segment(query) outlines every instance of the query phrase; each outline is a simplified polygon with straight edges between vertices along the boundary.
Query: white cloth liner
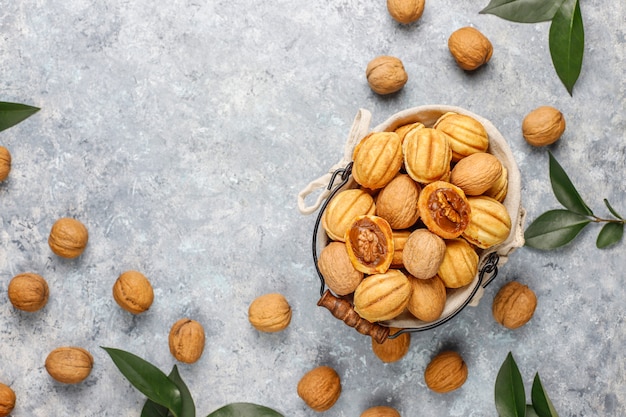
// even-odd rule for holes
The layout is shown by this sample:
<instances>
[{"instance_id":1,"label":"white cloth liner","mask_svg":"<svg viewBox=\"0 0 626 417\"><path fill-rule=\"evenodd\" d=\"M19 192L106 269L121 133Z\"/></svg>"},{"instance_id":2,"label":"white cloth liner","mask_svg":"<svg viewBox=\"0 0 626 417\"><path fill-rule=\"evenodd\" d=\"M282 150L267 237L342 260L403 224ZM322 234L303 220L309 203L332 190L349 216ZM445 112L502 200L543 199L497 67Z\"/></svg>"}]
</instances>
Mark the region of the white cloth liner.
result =
<instances>
[{"instance_id":1,"label":"white cloth liner","mask_svg":"<svg viewBox=\"0 0 626 417\"><path fill-rule=\"evenodd\" d=\"M358 111L345 144L343 157L324 175L308 184L298 195L298 208L301 213L307 215L316 211L331 192L328 188L332 175L337 169L345 168L351 161L354 148L359 141L370 132L392 131L400 126L418 121L431 128L439 117L449 111L470 116L482 123L489 136L489 152L499 159L508 172L508 188L507 195L503 203L507 209L512 221L512 228L509 237L502 243L479 253L479 272L492 252L496 252L499 257L498 267L504 265L513 251L525 244L523 234L525 218L525 211L521 204L521 182L519 169L508 144L502 135L489 120L459 107L442 105L428 105L415 107L396 113L382 123L370 130L371 113L363 108ZM466 305L477 306L484 292L484 286L479 284L479 273L472 283L465 287L449 292L443 314L439 320L428 323L421 321L406 313L397 318L381 324L406 329L433 328L440 322L445 322ZM317 239L318 253L328 244L329 239L321 227ZM321 191L313 205L306 206L305 198L316 191ZM353 188L359 185L351 179L345 188Z\"/></svg>"}]
</instances>

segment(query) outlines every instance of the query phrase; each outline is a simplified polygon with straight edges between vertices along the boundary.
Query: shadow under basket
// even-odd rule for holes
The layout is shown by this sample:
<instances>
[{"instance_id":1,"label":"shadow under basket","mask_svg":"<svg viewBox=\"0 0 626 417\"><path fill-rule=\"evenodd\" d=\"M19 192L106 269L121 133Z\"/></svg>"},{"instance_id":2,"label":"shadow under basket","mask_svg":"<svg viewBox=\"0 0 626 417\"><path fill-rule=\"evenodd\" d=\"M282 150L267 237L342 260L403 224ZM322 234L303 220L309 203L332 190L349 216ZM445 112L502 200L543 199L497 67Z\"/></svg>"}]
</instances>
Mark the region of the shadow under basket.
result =
<instances>
[{"instance_id":1,"label":"shadow under basket","mask_svg":"<svg viewBox=\"0 0 626 417\"><path fill-rule=\"evenodd\" d=\"M451 106L423 106L401 111L370 131L392 131L403 125L419 121L430 128L440 116L448 112L454 112L471 116L482 123L489 136L489 147L488 152L494 154L508 171L509 179L507 195L503 202L511 218L511 231L508 238L502 243L479 252L478 272L470 284L459 289L448 289L446 303L443 313L436 321L424 322L405 312L391 320L373 323L362 318L354 311L351 296L338 297L328 289L318 265L318 257L322 249L331 241L321 225L323 215L328 204L336 194L343 190L358 187L352 176L352 161L333 171L326 188L326 196L321 205L314 227L312 243L312 250L315 267L320 280L320 298L317 304L326 308L338 319L362 334L370 336L381 344L386 338L392 338L406 332L420 332L436 328L457 316L465 307L478 305L486 286L494 280L498 273L498 267L506 263L510 254L524 244L523 231L525 212L521 205L521 190L519 170L506 141L494 126L487 120L466 110ZM391 328L398 329L391 334ZM348 148L346 154L350 153Z\"/></svg>"}]
</instances>

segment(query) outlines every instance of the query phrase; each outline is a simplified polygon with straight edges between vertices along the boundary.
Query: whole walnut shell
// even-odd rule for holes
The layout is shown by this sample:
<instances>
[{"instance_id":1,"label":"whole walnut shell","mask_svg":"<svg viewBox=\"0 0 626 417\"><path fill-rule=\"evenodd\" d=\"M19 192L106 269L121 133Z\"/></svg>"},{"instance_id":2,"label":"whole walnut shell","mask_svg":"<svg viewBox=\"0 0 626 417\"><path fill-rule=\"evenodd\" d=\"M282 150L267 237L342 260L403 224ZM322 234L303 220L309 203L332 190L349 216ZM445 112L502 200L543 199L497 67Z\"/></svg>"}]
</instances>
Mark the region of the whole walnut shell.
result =
<instances>
[{"instance_id":1,"label":"whole walnut shell","mask_svg":"<svg viewBox=\"0 0 626 417\"><path fill-rule=\"evenodd\" d=\"M419 217L419 211L417 205L419 194L421 190L421 186L405 174L399 174L386 185L378 194L376 200L376 215L383 218L388 222L392 229L405 229L410 227L416 222Z\"/></svg>"},{"instance_id":2,"label":"whole walnut shell","mask_svg":"<svg viewBox=\"0 0 626 417\"><path fill-rule=\"evenodd\" d=\"M469 155L479 152L486 152L489 146L489 138L487 132L482 123L470 116L453 112L448 112L440 116L435 123L433 128L444 133L448 138L452 152L452 161L456 162Z\"/></svg>"},{"instance_id":3,"label":"whole walnut shell","mask_svg":"<svg viewBox=\"0 0 626 417\"><path fill-rule=\"evenodd\" d=\"M56 255L66 258L75 258L82 254L88 242L88 231L84 224L77 220L72 218L59 218L53 225L49 235L48 242L51 249Z\"/></svg>"},{"instance_id":4,"label":"whole walnut shell","mask_svg":"<svg viewBox=\"0 0 626 417\"><path fill-rule=\"evenodd\" d=\"M491 188L501 177L503 166L499 159L493 155L488 153L480 152L468 156L460 160L451 171L450 182L463 190L466 195L471 196L476 196L481 195Z\"/></svg>"},{"instance_id":5,"label":"whole walnut shell","mask_svg":"<svg viewBox=\"0 0 626 417\"><path fill-rule=\"evenodd\" d=\"M76 384L81 382L88 377L92 370L94 361L92 356L86 349L79 347L60 347L55 349L48 354L45 363L45 367L50 376L59 382L67 384Z\"/></svg>"},{"instance_id":6,"label":"whole walnut shell","mask_svg":"<svg viewBox=\"0 0 626 417\"><path fill-rule=\"evenodd\" d=\"M118 305L127 311L133 314L139 314L146 311L151 307L154 297L154 292L149 280L140 272L132 270L121 274L113 285L113 296Z\"/></svg>"},{"instance_id":7,"label":"whole walnut shell","mask_svg":"<svg viewBox=\"0 0 626 417\"><path fill-rule=\"evenodd\" d=\"M14 276L8 285L8 297L13 306L17 309L30 312L34 312L39 310L45 306L48 300L49 294L49 288L47 283L44 278L37 274L33 273L24 273Z\"/></svg>"},{"instance_id":8,"label":"whole walnut shell","mask_svg":"<svg viewBox=\"0 0 626 417\"><path fill-rule=\"evenodd\" d=\"M509 329L515 329L520 327L527 323L532 317L535 311L537 304L537 299L535 293L527 286L516 281L511 281L503 286L498 292L494 298L492 306L492 312L496 321Z\"/></svg>"},{"instance_id":9,"label":"whole walnut shell","mask_svg":"<svg viewBox=\"0 0 626 417\"><path fill-rule=\"evenodd\" d=\"M405 243L402 256L404 266L413 277L420 279L429 279L436 275L445 255L446 247L444 240L442 238L426 229L416 229L411 234Z\"/></svg>"},{"instance_id":10,"label":"whole walnut shell","mask_svg":"<svg viewBox=\"0 0 626 417\"><path fill-rule=\"evenodd\" d=\"M354 296L354 310L363 318L371 322L383 321L397 317L405 308L408 303L411 292L411 285L406 275L399 270L389 270L383 274L374 274L367 277L361 282L355 291Z\"/></svg>"},{"instance_id":11,"label":"whole walnut shell","mask_svg":"<svg viewBox=\"0 0 626 417\"><path fill-rule=\"evenodd\" d=\"M4 181L8 176L10 172L12 160L11 159L11 155L8 149L0 145L0 181Z\"/></svg>"},{"instance_id":12,"label":"whole walnut shell","mask_svg":"<svg viewBox=\"0 0 626 417\"><path fill-rule=\"evenodd\" d=\"M381 344L372 338L372 349L376 356L384 363L390 363L398 361L405 356L409 349L410 345L410 333L403 333L394 337L385 339ZM390 331L390 336L396 333L400 330L393 327Z\"/></svg>"},{"instance_id":13,"label":"whole walnut shell","mask_svg":"<svg viewBox=\"0 0 626 417\"><path fill-rule=\"evenodd\" d=\"M561 137L566 127L566 123L563 114L556 108L549 106L541 106L528 113L524 119L522 125L522 132L525 139L530 145L537 146L546 146L554 143Z\"/></svg>"},{"instance_id":14,"label":"whole walnut shell","mask_svg":"<svg viewBox=\"0 0 626 417\"><path fill-rule=\"evenodd\" d=\"M391 407L387 406L375 406L370 408L369 408L362 413L359 417L401 417L400 413L395 409Z\"/></svg>"},{"instance_id":15,"label":"whole walnut shell","mask_svg":"<svg viewBox=\"0 0 626 417\"><path fill-rule=\"evenodd\" d=\"M419 279L408 276L412 286L412 290L407 307L410 313L418 319L427 322L431 322L437 320L442 314L444 310L446 302L446 288L443 282L437 274L429 279Z\"/></svg>"},{"instance_id":16,"label":"whole walnut shell","mask_svg":"<svg viewBox=\"0 0 626 417\"><path fill-rule=\"evenodd\" d=\"M321 222L324 229L328 235L332 240L344 242L345 233L352 224L355 217L362 215L371 214L375 214L375 203L373 197L368 193L361 189L349 189L338 192L328 204L322 216Z\"/></svg>"},{"instance_id":17,"label":"whole walnut shell","mask_svg":"<svg viewBox=\"0 0 626 417\"><path fill-rule=\"evenodd\" d=\"M462 357L456 351L443 351L434 357L427 366L424 374L425 382L430 389L438 393L445 393L450 392L459 388L463 385L467 378L468 374L468 368Z\"/></svg>"},{"instance_id":18,"label":"whole walnut shell","mask_svg":"<svg viewBox=\"0 0 626 417\"><path fill-rule=\"evenodd\" d=\"M472 244L482 249L486 249L501 243L507 239L511 230L511 218L505 206L493 198L485 196L476 196L474 197L469 197L468 201L471 208L470 222L464 231L462 237Z\"/></svg>"},{"instance_id":19,"label":"whole walnut shell","mask_svg":"<svg viewBox=\"0 0 626 417\"><path fill-rule=\"evenodd\" d=\"M448 175L450 171L450 164L452 157L452 151L447 137L440 131L430 128L413 129L406 134L402 146L404 165L409 176L418 183L426 184L434 182L442 179Z\"/></svg>"},{"instance_id":20,"label":"whole walnut shell","mask_svg":"<svg viewBox=\"0 0 626 417\"><path fill-rule=\"evenodd\" d=\"M288 327L290 323L292 315L292 310L287 300L282 294L276 293L269 293L260 296L253 300L248 309L248 318L253 327L260 331L272 333L281 331Z\"/></svg>"},{"instance_id":21,"label":"whole walnut shell","mask_svg":"<svg viewBox=\"0 0 626 417\"><path fill-rule=\"evenodd\" d=\"M325 283L331 291L340 296L351 294L363 279L364 274L354 268L347 251L346 245L341 242L332 242L322 249L318 259L318 267L324 279Z\"/></svg>"},{"instance_id":22,"label":"whole walnut shell","mask_svg":"<svg viewBox=\"0 0 626 417\"><path fill-rule=\"evenodd\" d=\"M8 386L0 382L0 417L6 417L10 415L15 406L16 400L16 396L14 391Z\"/></svg>"},{"instance_id":23,"label":"whole walnut shell","mask_svg":"<svg viewBox=\"0 0 626 417\"><path fill-rule=\"evenodd\" d=\"M169 341L169 348L172 355L178 361L189 364L194 363L199 360L203 353L205 345L205 334L202 325L197 321L187 318L183 318L174 323L170 330L168 341Z\"/></svg>"},{"instance_id":24,"label":"whole walnut shell","mask_svg":"<svg viewBox=\"0 0 626 417\"><path fill-rule=\"evenodd\" d=\"M373 190L378 190L388 184L396 175L400 171L403 162L402 143L399 136L394 132L374 132L363 138L355 147L353 153L353 164L352 173L353 177L357 183L366 188Z\"/></svg>"},{"instance_id":25,"label":"whole walnut shell","mask_svg":"<svg viewBox=\"0 0 626 417\"><path fill-rule=\"evenodd\" d=\"M448 46L451 53L458 65L464 70L474 70L487 63L491 58L493 51L493 47L488 38L483 35L480 31L472 27L463 27L452 33L448 40Z\"/></svg>"},{"instance_id":26,"label":"whole walnut shell","mask_svg":"<svg viewBox=\"0 0 626 417\"><path fill-rule=\"evenodd\" d=\"M385 95L394 93L402 89L408 80L408 76L400 59L392 56L379 56L369 62L366 69L366 75L369 86L376 94Z\"/></svg>"},{"instance_id":27,"label":"whole walnut shell","mask_svg":"<svg viewBox=\"0 0 626 417\"><path fill-rule=\"evenodd\" d=\"M393 18L400 23L409 24L417 21L422 16L425 5L425 0L387 0L387 7L388 11Z\"/></svg>"},{"instance_id":28,"label":"whole walnut shell","mask_svg":"<svg viewBox=\"0 0 626 417\"><path fill-rule=\"evenodd\" d=\"M314 411L321 412L329 410L336 402L339 398L342 390L340 377L334 369L328 366L320 366L307 372L300 380L297 386L297 392L299 397Z\"/></svg>"},{"instance_id":29,"label":"whole walnut shell","mask_svg":"<svg viewBox=\"0 0 626 417\"><path fill-rule=\"evenodd\" d=\"M466 240L460 238L454 239L446 240L446 253L438 271L439 276L447 288L459 288L471 283L478 272L478 265L479 259L478 255Z\"/></svg>"}]
</instances>

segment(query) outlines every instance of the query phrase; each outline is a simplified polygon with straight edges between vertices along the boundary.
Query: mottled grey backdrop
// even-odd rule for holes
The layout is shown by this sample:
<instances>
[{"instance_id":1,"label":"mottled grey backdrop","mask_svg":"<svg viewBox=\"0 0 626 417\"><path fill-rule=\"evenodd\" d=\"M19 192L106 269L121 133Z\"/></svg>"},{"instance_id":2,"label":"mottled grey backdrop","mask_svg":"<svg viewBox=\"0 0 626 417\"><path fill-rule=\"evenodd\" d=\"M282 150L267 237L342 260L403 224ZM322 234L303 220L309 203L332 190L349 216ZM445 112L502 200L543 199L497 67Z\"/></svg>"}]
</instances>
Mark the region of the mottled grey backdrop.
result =
<instances>
[{"instance_id":1,"label":"mottled grey backdrop","mask_svg":"<svg viewBox=\"0 0 626 417\"><path fill-rule=\"evenodd\" d=\"M548 47L549 23L522 25L478 13L489 1L428 0L421 21L406 27L392 21L384 2L279 0L270 2L174 0L169 2L115 0L109 1L0 0L0 100L41 106L41 111L20 125L0 133L0 144L10 149L14 164L9 180L0 185L0 379L18 393L14 417L71 416L138 416L144 398L123 379L100 346L122 347L144 357L168 372L175 362L166 346L169 326L184 315L204 324L208 342L202 359L194 365L179 365L202 416L229 402L246 401L267 405L289 416L315 416L296 395L296 384L306 371L323 363L338 369L344 393L327 415L354 417L371 405L393 405L405 416L496 416L493 388L499 365L512 350L529 390L537 370L561 416L623 416L626 412L625 242L601 252L594 247L599 225L590 225L571 246L553 252L518 249L487 290L481 304L434 331L413 335L410 353L400 362L384 365L371 353L370 340L350 330L317 305L318 283L309 247L315 216L302 216L296 209L297 192L339 160L353 118L360 107L372 111L374 125L400 110L422 104L446 104L464 107L491 120L508 140L522 171L522 199L530 220L558 205L549 186L547 150L528 147L519 131L524 114L541 105L552 105L563 111L568 127L560 142L550 148L594 211L608 215L602 199L607 197L617 210L626 214L625 67L626 31L624 2L582 1L586 48L582 73L571 98L554 73ZM510 280L520 280L536 291L539 303L533 320L516 332L504 329L491 319L491 301L499 286ZM445 42L452 31L467 24L477 27L494 43L493 61L475 73L463 73L452 60ZM433 394L425 386L422 372L433 354L446 347L458 348L468 363L469 377L462 389L446 395ZM84 383L67 387L51 380L43 366L47 352L60 345L80 345L95 355L94 371ZM134 317L117 307L110 292L117 275L128 269L142 270L155 286L155 301L148 313ZM260 334L247 323L247 306L257 295L282 291L294 309L289 329L277 334ZM46 242L51 224L62 215L80 218L91 232L88 250L76 261L54 257ZM10 277L25 271L41 273L50 285L50 303L34 315L14 310L5 296ZM363 75L368 61L384 53L402 58L410 78L403 91L388 98L372 94Z\"/></svg>"}]
</instances>

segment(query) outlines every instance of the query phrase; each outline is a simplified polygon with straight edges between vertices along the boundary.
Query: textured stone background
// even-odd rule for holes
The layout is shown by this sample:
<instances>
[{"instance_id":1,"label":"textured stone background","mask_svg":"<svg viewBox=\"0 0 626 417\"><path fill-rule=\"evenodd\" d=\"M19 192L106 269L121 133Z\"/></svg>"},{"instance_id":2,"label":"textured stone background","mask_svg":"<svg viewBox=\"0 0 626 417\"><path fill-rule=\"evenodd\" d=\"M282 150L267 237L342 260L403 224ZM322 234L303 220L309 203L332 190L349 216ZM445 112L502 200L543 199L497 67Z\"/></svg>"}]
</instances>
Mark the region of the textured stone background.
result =
<instances>
[{"instance_id":1,"label":"textured stone background","mask_svg":"<svg viewBox=\"0 0 626 417\"><path fill-rule=\"evenodd\" d=\"M625 242L603 251L594 247L599 226L591 225L569 247L547 253L524 248L516 251L486 292L481 304L433 331L413 335L410 353L400 362L384 365L371 353L370 342L317 306L318 283L309 248L315 216L303 216L296 209L296 193L340 159L353 116L360 107L372 111L374 126L399 110L423 104L455 104L490 119L508 140L522 171L522 199L530 221L558 204L550 190L547 150L530 148L519 133L523 115L541 104L561 108L569 125L561 141L550 148L590 206L600 215L608 214L601 199L607 198L620 213L626 213L625 71L626 33L624 2L582 1L586 46L583 70L571 98L554 73L548 49L548 23L521 25L478 13L489 1L428 1L421 21L408 27L397 24L388 15L384 1L274 2L173 0L169 1L0 1L0 99L40 106L41 111L23 123L0 134L0 144L10 149L14 160L10 179L0 186L0 380L14 388L19 398L13 416L137 416L145 399L124 380L100 346L120 347L141 355L168 372L174 363L166 343L170 325L185 315L204 324L208 343L199 363L179 367L197 402L198 415L205 415L228 402L247 401L267 405L289 416L315 416L296 395L296 384L307 370L323 364L335 367L343 379L343 394L328 415L354 417L372 405L393 405L405 416L495 416L493 388L497 371L509 350L514 354L529 390L536 370L561 416L622 416L626 414ZM503 283L516 279L530 285L540 302L533 320L515 332L495 324L490 311L492 297ZM494 43L493 61L473 74L459 70L445 46L450 32L466 24L479 28ZM441 396L427 390L422 373L433 354L446 347L458 348L469 365L469 378L461 390ZM92 375L82 384L67 387L53 381L42 366L48 352L61 344L87 347L96 358ZM118 308L110 293L117 275L130 268L144 271L155 287L156 300L150 311L135 318ZM247 306L256 296L273 291L285 293L294 310L291 326L279 334L259 334L247 322ZM26 270L42 274L51 286L50 302L34 315L16 311L5 296L10 277ZM52 223L63 215L81 219L91 232L88 250L75 261L54 257L46 242ZM388 98L372 94L363 75L368 61L384 53L402 58L410 80L401 92Z\"/></svg>"}]
</instances>

